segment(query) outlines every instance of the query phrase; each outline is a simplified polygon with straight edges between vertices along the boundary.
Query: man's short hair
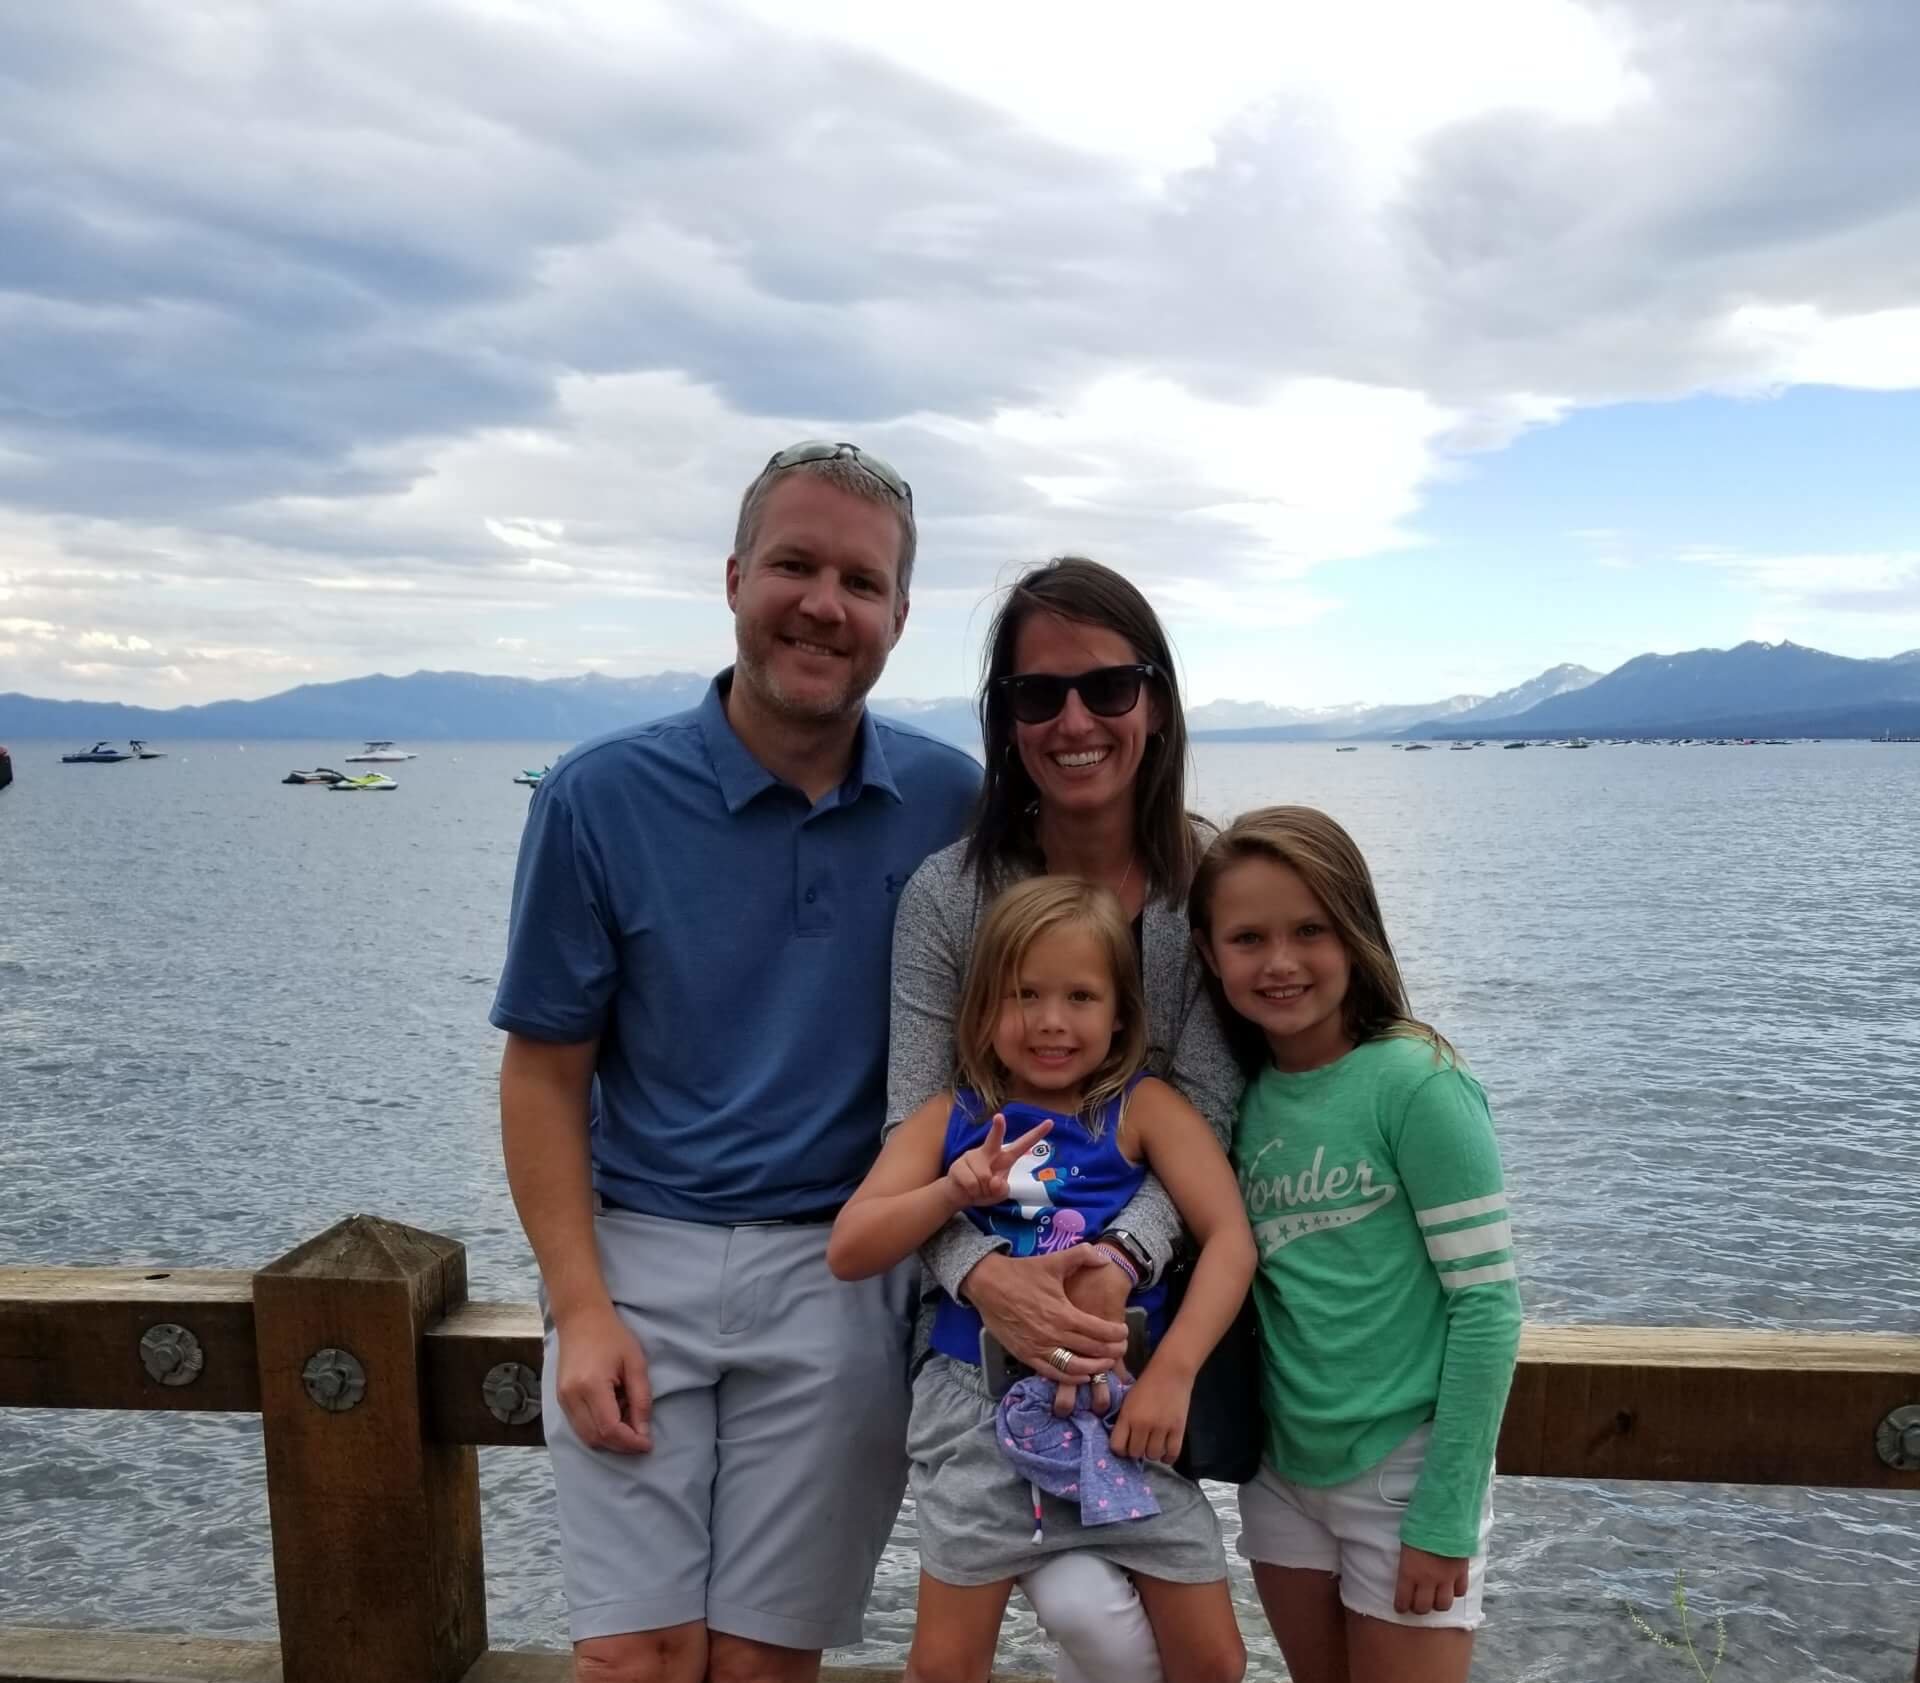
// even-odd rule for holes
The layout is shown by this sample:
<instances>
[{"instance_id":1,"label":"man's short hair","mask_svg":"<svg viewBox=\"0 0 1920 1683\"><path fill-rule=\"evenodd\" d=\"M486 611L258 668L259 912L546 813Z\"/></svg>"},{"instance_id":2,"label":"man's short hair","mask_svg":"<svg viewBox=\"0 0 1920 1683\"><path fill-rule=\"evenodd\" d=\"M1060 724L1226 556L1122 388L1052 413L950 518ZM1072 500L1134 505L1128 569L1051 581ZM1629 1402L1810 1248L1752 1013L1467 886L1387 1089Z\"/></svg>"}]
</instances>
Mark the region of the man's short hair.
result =
<instances>
[{"instance_id":1,"label":"man's short hair","mask_svg":"<svg viewBox=\"0 0 1920 1683\"><path fill-rule=\"evenodd\" d=\"M797 462L785 467L767 466L747 488L741 501L732 553L744 563L752 547L764 505L774 486L789 476L804 475L817 478L850 495L889 510L899 519L902 534L897 567L896 596L904 601L908 596L917 546L917 528L911 502L898 496L851 457L842 456Z\"/></svg>"}]
</instances>

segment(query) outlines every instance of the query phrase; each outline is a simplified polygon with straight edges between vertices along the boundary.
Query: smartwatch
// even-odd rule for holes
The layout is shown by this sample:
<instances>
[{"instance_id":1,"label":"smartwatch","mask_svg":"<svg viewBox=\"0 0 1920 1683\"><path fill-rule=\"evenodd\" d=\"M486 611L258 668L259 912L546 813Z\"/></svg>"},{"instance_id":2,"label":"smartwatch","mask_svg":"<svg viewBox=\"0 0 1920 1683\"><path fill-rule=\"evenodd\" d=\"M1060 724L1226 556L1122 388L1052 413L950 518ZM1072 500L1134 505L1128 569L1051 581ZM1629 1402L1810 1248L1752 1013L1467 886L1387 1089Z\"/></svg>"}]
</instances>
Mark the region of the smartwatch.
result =
<instances>
[{"instance_id":1,"label":"smartwatch","mask_svg":"<svg viewBox=\"0 0 1920 1683\"><path fill-rule=\"evenodd\" d=\"M1139 1239L1126 1230L1109 1228L1098 1235L1094 1242L1109 1245L1119 1250L1133 1266L1143 1287L1154 1284L1156 1273L1152 1257Z\"/></svg>"}]
</instances>

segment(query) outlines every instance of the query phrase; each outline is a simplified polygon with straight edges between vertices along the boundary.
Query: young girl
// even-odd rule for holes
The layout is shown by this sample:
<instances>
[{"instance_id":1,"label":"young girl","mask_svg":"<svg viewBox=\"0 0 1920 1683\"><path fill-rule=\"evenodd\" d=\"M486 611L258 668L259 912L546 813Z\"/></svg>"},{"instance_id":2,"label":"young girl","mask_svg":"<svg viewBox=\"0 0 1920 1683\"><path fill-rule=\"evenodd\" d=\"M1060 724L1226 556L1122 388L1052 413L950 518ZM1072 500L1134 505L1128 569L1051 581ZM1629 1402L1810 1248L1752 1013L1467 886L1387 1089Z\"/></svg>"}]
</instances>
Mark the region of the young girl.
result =
<instances>
[{"instance_id":1,"label":"young girl","mask_svg":"<svg viewBox=\"0 0 1920 1683\"><path fill-rule=\"evenodd\" d=\"M1501 1164L1483 1091L1441 1035L1412 1017L1366 864L1349 835L1326 815L1300 806L1248 812L1211 843L1190 891L1190 921L1250 1075L1232 1152L1260 1258L1254 1291L1261 1324L1268 1447L1258 1479L1241 1487L1242 1549L1295 1683L1460 1683L1468 1674L1481 1601L1494 1449L1517 1350L1521 1318Z\"/></svg>"},{"instance_id":2,"label":"young girl","mask_svg":"<svg viewBox=\"0 0 1920 1683\"><path fill-rule=\"evenodd\" d=\"M1074 878L1038 877L1007 890L983 917L955 1021L958 1086L921 1106L889 1136L875 1167L836 1221L827 1256L835 1274L851 1280L884 1271L912 1254L959 1209L1022 1254L1089 1241L1127 1204L1151 1167L1202 1247L1184 1300L1136 1382L1119 1373L1073 1392L1037 1377L1021 1381L1007 1397L1026 1427L996 1409L983 1370L978 1312L942 1294L933 1319L933 1353L916 1378L908 1444L923 1571L907 1677L918 1683L985 1683L1013 1581L1061 1550L1093 1549L1133 1575L1168 1676L1200 1683L1237 1683L1245 1665L1216 1517L1201 1490L1166 1467L1179 1453L1194 1374L1244 1300L1255 1259L1231 1168L1209 1126L1168 1084L1141 1073L1147 1024L1130 928L1113 893ZM1029 1431L1084 1459L1086 1490L1070 1465L1047 1496L1029 1462ZM1163 1286L1130 1298L1147 1310L1150 1336L1164 1317Z\"/></svg>"}]
</instances>

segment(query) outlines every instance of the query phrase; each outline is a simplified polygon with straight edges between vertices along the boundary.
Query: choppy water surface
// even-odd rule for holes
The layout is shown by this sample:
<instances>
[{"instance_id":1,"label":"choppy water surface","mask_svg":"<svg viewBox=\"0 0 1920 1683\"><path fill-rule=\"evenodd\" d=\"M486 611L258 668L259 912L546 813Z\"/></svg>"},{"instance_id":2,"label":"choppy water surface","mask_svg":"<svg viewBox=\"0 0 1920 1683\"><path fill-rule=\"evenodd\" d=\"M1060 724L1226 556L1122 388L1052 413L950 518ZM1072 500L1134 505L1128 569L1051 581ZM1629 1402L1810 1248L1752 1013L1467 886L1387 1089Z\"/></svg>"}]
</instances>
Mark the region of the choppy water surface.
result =
<instances>
[{"instance_id":1,"label":"choppy water surface","mask_svg":"<svg viewBox=\"0 0 1920 1683\"><path fill-rule=\"evenodd\" d=\"M1198 803L1216 816L1275 799L1323 805L1354 829L1372 860L1417 1008L1463 1046L1494 1098L1514 1190L1527 1312L1536 1321L1920 1331L1920 746L1831 745L1335 754L1327 746L1203 745ZM0 799L0 1260L254 1267L352 1211L379 1212L465 1241L476 1296L530 1299L534 1273L503 1184L493 1101L499 1037L485 1024L526 793L508 780L549 745L438 744L396 771L397 794L346 798L276 780L341 746L184 744L160 762L67 768L56 744L14 744L18 781ZM1684 1662L1633 1634L1622 1599L1669 1627L1673 1573L1684 1566L1695 1605L1727 1618L1726 1679L1879 1683L1909 1676L1920 1622L1920 1496L1504 1480L1479 1677L1518 1683L1684 1677ZM0 1413L0 1620L272 1633L273 1597L257 1424L247 1417ZM560 1646L564 1627L550 1481L540 1453L490 1450L481 1456L494 1644ZM910 1625L915 1566L910 1511L903 1515L859 1659L899 1659ZM1258 1678L1283 1676L1243 1574L1237 1579ZM1023 1614L1009 1621L1005 1658L1039 1669L1045 1658Z\"/></svg>"}]
</instances>

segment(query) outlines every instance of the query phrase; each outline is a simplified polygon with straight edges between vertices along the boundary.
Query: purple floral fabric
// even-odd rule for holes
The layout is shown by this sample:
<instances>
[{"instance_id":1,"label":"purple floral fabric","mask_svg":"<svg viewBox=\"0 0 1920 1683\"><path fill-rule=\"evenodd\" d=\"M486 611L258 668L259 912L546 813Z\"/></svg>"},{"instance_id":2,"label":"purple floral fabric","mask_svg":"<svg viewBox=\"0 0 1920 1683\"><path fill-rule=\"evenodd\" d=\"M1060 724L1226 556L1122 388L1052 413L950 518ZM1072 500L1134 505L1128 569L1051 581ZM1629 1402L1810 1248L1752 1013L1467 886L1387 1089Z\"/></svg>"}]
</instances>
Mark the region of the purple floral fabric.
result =
<instances>
[{"instance_id":1,"label":"purple floral fabric","mask_svg":"<svg viewBox=\"0 0 1920 1683\"><path fill-rule=\"evenodd\" d=\"M995 1419L1001 1454L1041 1492L1078 1500L1082 1524L1093 1526L1149 1517L1161 1512L1139 1459L1115 1455L1107 1431L1130 1387L1116 1377L1109 1379L1110 1409L1105 1418L1092 1411L1090 1385L1080 1385L1073 1414L1063 1420L1052 1413L1056 1382L1037 1376L1019 1380L1002 1396Z\"/></svg>"}]
</instances>

